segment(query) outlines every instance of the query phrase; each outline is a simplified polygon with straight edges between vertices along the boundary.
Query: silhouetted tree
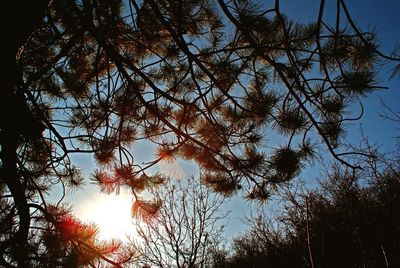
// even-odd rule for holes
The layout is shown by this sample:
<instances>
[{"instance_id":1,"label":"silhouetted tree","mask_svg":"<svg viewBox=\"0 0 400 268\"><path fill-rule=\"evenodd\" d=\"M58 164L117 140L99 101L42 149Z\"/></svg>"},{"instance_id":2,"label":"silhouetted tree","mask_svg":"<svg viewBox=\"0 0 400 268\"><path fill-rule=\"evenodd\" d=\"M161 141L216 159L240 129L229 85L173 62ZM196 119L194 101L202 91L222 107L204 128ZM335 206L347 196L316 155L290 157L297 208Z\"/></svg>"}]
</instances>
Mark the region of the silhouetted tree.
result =
<instances>
[{"instance_id":1,"label":"silhouetted tree","mask_svg":"<svg viewBox=\"0 0 400 268\"><path fill-rule=\"evenodd\" d=\"M398 227L400 223L400 173L398 158L390 161L382 161L383 158L376 158L364 164L364 171L356 176L351 172L335 167L324 181L322 187L308 194L290 198L288 204L280 217L274 221L266 216L252 217L249 222L250 231L233 240L232 254L223 251L215 253L214 262L214 267L340 267L397 267L400 263L400 259L398 254L400 233Z\"/></svg>"},{"instance_id":2,"label":"silhouetted tree","mask_svg":"<svg viewBox=\"0 0 400 268\"><path fill-rule=\"evenodd\" d=\"M75 153L93 153L100 166L93 176L103 191L119 193L120 187L127 187L140 202L140 191L164 181L163 177L149 173L148 169L159 161L179 157L195 161L203 168L202 180L217 191L228 194L242 188L250 199L264 200L272 194L275 186L296 176L313 154L313 145L308 137L315 133L333 157L343 164L355 168L348 158L352 152L342 152L340 146L345 122L360 117L351 113L348 107L360 102L360 97L379 87L374 82L376 62L381 58L395 60L378 52L375 34L360 31L353 22L343 0L337 0L337 19L331 27L324 16L325 6L322 0L316 22L309 24L296 23L281 13L278 0L269 11L250 1L197 0L169 1L160 0L128 1L106 0L27 1L6 1L1 12L3 35L7 36L2 47L4 72L2 78L0 137L1 152L2 220L11 223L0 236L1 265L27 267L39 259L35 256L45 245L34 240L34 227L44 219L50 222L47 231L57 233L57 207L50 211L46 193L56 185L64 188L81 186L83 179L69 157ZM135 142L146 139L159 146L153 162L142 164L135 162L130 151ZM288 139L270 151L264 149L263 137L269 130L275 130ZM139 202L139 209L155 212L159 203Z\"/></svg>"},{"instance_id":3,"label":"silhouetted tree","mask_svg":"<svg viewBox=\"0 0 400 268\"><path fill-rule=\"evenodd\" d=\"M146 220L147 224L138 224L137 230L140 244L137 247L139 252L138 263L144 265L144 267L210 267L211 253L217 246L221 239L223 228L221 221L228 213L220 209L225 199L221 195L217 195L203 185L191 178L192 179L186 180L171 182L161 191L155 191L156 198L163 201L163 205L159 209L156 215Z\"/></svg>"}]
</instances>

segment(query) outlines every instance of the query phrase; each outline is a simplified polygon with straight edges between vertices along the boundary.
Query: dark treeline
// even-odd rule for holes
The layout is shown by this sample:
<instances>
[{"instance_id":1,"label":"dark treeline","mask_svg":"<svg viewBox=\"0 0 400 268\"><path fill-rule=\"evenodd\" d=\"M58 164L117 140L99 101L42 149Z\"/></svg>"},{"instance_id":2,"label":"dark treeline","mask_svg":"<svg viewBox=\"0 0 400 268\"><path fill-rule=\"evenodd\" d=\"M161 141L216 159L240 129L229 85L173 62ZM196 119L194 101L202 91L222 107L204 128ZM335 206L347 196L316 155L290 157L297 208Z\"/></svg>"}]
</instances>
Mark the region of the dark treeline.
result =
<instances>
[{"instance_id":1,"label":"dark treeline","mask_svg":"<svg viewBox=\"0 0 400 268\"><path fill-rule=\"evenodd\" d=\"M148 221L147 225L138 227L138 233L143 243L133 243L139 252L134 267L175 267L252 268L275 267L283 268L298 267L394 267L400 266L400 258L398 252L400 248L400 174L399 155L380 155L375 151L375 157L357 163L364 168L355 173L350 169L334 165L320 177L321 185L310 192L302 188L289 187L282 191L278 199L281 207L274 209L278 212L271 215L264 212L250 215L244 223L247 229L244 233L223 239L223 231L226 211L221 208L222 203L221 196L212 193L194 180L169 182L168 187L156 192L164 201L159 214Z\"/></svg>"},{"instance_id":2,"label":"dark treeline","mask_svg":"<svg viewBox=\"0 0 400 268\"><path fill-rule=\"evenodd\" d=\"M265 215L250 218L248 222L250 228L248 232L234 239L231 250L215 252L214 267L344 267L398 267L400 263L399 251L400 247L400 178L399 159L397 158L383 169L377 168L375 160L368 164L374 164L363 167L367 170L356 176L339 168L334 168L324 177L321 188L295 198L288 198L287 204L280 217L273 219Z\"/></svg>"}]
</instances>

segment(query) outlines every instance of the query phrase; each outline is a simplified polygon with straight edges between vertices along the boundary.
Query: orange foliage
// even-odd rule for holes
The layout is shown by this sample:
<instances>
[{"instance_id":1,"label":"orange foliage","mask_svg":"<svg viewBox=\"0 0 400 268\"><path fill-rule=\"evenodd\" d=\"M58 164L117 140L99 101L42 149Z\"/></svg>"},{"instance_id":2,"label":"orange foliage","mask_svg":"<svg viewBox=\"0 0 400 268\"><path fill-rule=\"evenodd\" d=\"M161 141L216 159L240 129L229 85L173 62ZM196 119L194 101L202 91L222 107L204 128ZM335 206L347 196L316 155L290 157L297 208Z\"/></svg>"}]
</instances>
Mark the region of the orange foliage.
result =
<instances>
[{"instance_id":1,"label":"orange foliage","mask_svg":"<svg viewBox=\"0 0 400 268\"><path fill-rule=\"evenodd\" d=\"M173 150L166 146L162 146L157 149L157 157L163 161L170 163L174 162L175 161L174 150Z\"/></svg>"},{"instance_id":2,"label":"orange foliage","mask_svg":"<svg viewBox=\"0 0 400 268\"><path fill-rule=\"evenodd\" d=\"M62 237L66 240L80 239L84 240L89 239L95 236L98 230L93 226L88 225L84 224L74 217L70 215L64 215L59 221L57 225L57 227L60 232Z\"/></svg>"}]
</instances>

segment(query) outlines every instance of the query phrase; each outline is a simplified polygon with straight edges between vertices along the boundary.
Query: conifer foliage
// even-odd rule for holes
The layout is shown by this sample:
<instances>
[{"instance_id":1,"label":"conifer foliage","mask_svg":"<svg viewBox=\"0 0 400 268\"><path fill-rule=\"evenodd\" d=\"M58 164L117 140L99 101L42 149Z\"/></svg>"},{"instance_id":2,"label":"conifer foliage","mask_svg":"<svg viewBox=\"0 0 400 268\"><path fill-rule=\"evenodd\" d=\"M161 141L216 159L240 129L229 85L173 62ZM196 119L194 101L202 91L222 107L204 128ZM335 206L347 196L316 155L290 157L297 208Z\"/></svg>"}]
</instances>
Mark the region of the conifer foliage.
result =
<instances>
[{"instance_id":1,"label":"conifer foliage","mask_svg":"<svg viewBox=\"0 0 400 268\"><path fill-rule=\"evenodd\" d=\"M351 170L335 167L326 174L321 188L303 194L285 198L286 202L281 214L276 217L261 215L250 217L248 221L249 230L243 234L234 238L230 252L221 250L214 253L213 263L212 267L238 268L251 267L259 268L267 267L397 267L400 263L398 242L400 235L398 226L400 222L400 189L398 155L390 159L380 154L378 159L370 159L367 163L363 163L364 171L354 175Z\"/></svg>"},{"instance_id":2,"label":"conifer foliage","mask_svg":"<svg viewBox=\"0 0 400 268\"><path fill-rule=\"evenodd\" d=\"M57 217L65 211L57 204L49 204L46 195L56 184L65 189L80 187L84 179L70 160L73 153L93 153L99 167L93 177L103 192L118 193L121 187L130 189L137 200L135 209L153 213L160 204L140 201L140 192L163 182L166 178L147 170L160 161L181 158L197 162L202 168L201 180L226 196L242 189L250 199L265 200L279 184L292 180L315 152L308 137L314 135L340 163L355 168L346 157L352 153L339 151L345 122L360 116L349 111L348 106L359 102L361 97L378 87L375 83L375 63L386 56L378 51L374 33L362 32L354 25L343 0L337 0L337 21L329 26L324 17L325 5L321 0L319 14L313 24L299 24L282 14L278 1L268 10L254 1L168 0L126 0L39 1L34 4L19 0L5 4L2 14L2 24L10 38L3 50L5 70L1 94L1 155L1 216L0 263L8 267L34 267L50 256L46 244L36 233L59 233L64 217ZM131 154L139 140L148 140L158 146L153 162L137 163ZM264 137L274 130L288 139L271 150L264 150ZM79 239L90 238L93 232L76 223ZM69 254L82 254L81 247L71 246L66 249ZM100 254L103 261L116 265L113 261ZM45 230L40 229L42 220L49 223ZM56 255L57 262L62 263L62 257ZM347 22L351 27L341 27Z\"/></svg>"}]
</instances>

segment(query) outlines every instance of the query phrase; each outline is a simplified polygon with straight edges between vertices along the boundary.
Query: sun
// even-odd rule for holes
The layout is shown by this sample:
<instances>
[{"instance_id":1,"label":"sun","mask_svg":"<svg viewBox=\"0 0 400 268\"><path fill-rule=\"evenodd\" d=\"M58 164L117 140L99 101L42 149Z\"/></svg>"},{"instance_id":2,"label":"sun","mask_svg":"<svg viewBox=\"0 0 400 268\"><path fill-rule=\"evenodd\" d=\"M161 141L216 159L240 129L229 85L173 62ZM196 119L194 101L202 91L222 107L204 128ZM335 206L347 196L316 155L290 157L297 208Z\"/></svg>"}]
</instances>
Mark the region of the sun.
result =
<instances>
[{"instance_id":1,"label":"sun","mask_svg":"<svg viewBox=\"0 0 400 268\"><path fill-rule=\"evenodd\" d=\"M134 221L131 214L131 209L133 201L131 194L122 192L118 195L113 194L109 195L100 193L94 193L81 204L80 208L77 212L79 218L87 222L95 223L99 229L99 238L107 240L114 239L118 239L124 241L128 241L128 237L132 237L136 235Z\"/></svg>"},{"instance_id":2,"label":"sun","mask_svg":"<svg viewBox=\"0 0 400 268\"><path fill-rule=\"evenodd\" d=\"M131 213L134 200L132 193L122 189L118 195L114 194L106 194L99 192L95 185L89 185L83 190L78 192L74 197L70 197L68 201L73 205L75 215L83 222L88 223L93 223L99 228L99 234L98 238L106 240L117 239L124 242L128 242L133 239L138 239L136 228L137 220L136 222ZM172 161L167 163L163 162L159 164L158 171L165 176L179 179L187 176L187 170L193 170L193 166L187 166L183 167L181 162L176 161ZM143 193L143 197L150 198L150 197Z\"/></svg>"}]
</instances>

